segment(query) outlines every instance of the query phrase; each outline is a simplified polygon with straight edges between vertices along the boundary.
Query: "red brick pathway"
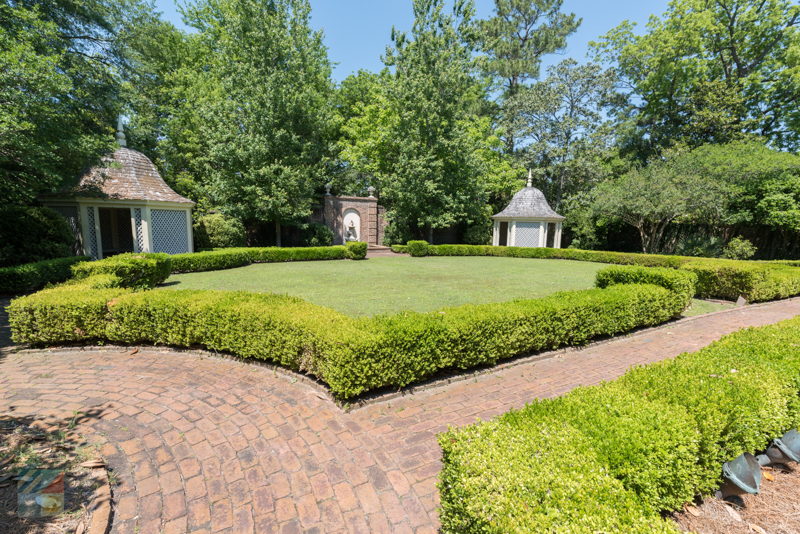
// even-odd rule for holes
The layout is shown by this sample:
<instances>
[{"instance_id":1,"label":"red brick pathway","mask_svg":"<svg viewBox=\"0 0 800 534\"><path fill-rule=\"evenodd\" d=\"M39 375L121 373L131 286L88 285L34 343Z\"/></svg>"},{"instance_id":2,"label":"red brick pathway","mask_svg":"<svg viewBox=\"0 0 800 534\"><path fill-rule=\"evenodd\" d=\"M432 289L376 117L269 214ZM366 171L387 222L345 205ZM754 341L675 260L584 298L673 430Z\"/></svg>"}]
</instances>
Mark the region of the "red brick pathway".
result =
<instances>
[{"instance_id":1,"label":"red brick pathway","mask_svg":"<svg viewBox=\"0 0 800 534\"><path fill-rule=\"evenodd\" d=\"M0 413L68 419L78 410L87 414L81 430L103 434L103 453L118 476L113 529L114 533L201 532L393 532L434 532L438 526L436 481L441 455L434 436L451 425L461 425L497 415L537 397L559 395L575 387L615 377L632 365L652 362L704 346L724 334L746 327L768 324L800 314L800 298L696 318L535 362L525 363L344 413L315 386L277 373L269 369L235 361L156 349L120 349L0 354Z\"/></svg>"}]
</instances>

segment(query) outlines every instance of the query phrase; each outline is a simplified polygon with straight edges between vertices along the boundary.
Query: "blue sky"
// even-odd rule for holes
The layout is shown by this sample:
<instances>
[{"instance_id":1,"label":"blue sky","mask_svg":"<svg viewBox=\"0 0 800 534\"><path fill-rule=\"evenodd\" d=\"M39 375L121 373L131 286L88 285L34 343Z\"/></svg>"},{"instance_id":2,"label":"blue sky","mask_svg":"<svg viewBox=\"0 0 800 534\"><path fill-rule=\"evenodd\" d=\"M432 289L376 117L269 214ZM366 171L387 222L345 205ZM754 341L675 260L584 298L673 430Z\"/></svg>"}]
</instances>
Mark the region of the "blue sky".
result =
<instances>
[{"instance_id":1,"label":"blue sky","mask_svg":"<svg viewBox=\"0 0 800 534\"><path fill-rule=\"evenodd\" d=\"M393 25L402 30L410 29L412 21L411 0L312 0L312 24L323 31L330 58L334 65L334 78L338 81L361 68L375 71L383 67L380 58L390 40L390 33ZM581 61L585 59L589 42L596 39L621 22L627 19L643 25L651 14L662 14L666 9L668 0L564 0L563 11L575 13L584 20L577 32L570 37L567 48L563 53L547 56L544 62L545 66L557 63L568 56ZM164 18L183 28L174 0L156 0L157 9L163 13ZM482 19L491 15L493 0L476 0L477 15Z\"/></svg>"}]
</instances>

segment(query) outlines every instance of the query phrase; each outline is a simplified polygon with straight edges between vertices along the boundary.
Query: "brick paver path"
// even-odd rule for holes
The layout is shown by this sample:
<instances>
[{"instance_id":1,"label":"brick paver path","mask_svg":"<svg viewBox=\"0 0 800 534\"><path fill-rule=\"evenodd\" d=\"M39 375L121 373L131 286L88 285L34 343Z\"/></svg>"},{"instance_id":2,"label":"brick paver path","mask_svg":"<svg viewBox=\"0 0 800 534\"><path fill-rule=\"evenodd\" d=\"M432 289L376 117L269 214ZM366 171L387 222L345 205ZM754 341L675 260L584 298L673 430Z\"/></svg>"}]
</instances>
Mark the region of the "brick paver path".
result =
<instances>
[{"instance_id":1,"label":"brick paver path","mask_svg":"<svg viewBox=\"0 0 800 534\"><path fill-rule=\"evenodd\" d=\"M559 395L575 387L615 377L632 365L652 362L704 346L724 334L746 327L772 323L800 314L800 298L720 313L655 329L536 362L525 363L344 413L315 386L261 367L230 360L156 349L121 349L0 354L0 413L21 417L34 415L69 419L77 411L86 412L81 429L104 436L103 454L118 476L113 533L196 532L434 532L438 526L436 481L441 455L434 436L449 425L461 425L497 415L537 397Z\"/></svg>"}]
</instances>

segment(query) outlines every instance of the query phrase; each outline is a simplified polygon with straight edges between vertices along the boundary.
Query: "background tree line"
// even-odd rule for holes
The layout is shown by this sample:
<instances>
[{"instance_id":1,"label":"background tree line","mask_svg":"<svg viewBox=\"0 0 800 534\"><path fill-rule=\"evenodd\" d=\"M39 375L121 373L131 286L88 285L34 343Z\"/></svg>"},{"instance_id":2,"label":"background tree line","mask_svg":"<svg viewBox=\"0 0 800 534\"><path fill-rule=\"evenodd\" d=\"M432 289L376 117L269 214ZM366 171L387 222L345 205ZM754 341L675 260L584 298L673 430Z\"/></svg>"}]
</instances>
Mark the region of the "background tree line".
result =
<instances>
[{"instance_id":1,"label":"background tree line","mask_svg":"<svg viewBox=\"0 0 800 534\"><path fill-rule=\"evenodd\" d=\"M737 235L754 242L761 256L800 256L800 164L796 153L800 142L800 8L788 0L675 0L640 31L626 21L597 40L588 63L569 58L541 72L542 57L562 50L581 22L578 14L563 12L562 0L495 0L492 17L477 20L472 0L408 0L415 19L409 32L392 29L380 72L359 71L336 85L321 33L311 29L309 0L193 0L182 10L188 33L159 18L149 0L5 0L0 6L0 194L12 204L30 204L39 193L60 187L113 147L114 116L127 116L129 145L148 154L174 189L198 202L198 214L217 212L213 220L244 231L250 244L327 239L308 227L307 219L328 182L340 194L361 194L374 185L389 213L388 238L398 243L413 237L483 243L490 238L491 218L523 184L528 167L555 209L567 216L566 235L574 246L716 255Z\"/></svg>"}]
</instances>

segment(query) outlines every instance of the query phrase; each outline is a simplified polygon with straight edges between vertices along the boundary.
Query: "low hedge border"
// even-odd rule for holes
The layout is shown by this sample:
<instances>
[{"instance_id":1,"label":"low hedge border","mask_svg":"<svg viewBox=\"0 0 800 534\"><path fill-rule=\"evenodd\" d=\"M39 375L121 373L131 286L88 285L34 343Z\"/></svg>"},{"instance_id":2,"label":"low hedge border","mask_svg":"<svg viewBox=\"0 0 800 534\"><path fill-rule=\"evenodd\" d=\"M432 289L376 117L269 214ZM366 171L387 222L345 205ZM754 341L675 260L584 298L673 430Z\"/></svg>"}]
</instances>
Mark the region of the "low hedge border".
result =
<instances>
[{"instance_id":1,"label":"low hedge border","mask_svg":"<svg viewBox=\"0 0 800 534\"><path fill-rule=\"evenodd\" d=\"M71 267L77 263L87 261L90 257L78 256L76 257L66 257L46 260L14 266L0 268L0 294L22 294L40 289L50 284L55 284L63 282L71 278L72 274Z\"/></svg>"},{"instance_id":2,"label":"low hedge border","mask_svg":"<svg viewBox=\"0 0 800 534\"><path fill-rule=\"evenodd\" d=\"M702 298L715 298L736 300L741 296L750 302L759 302L800 295L800 262L787 261L763 262L678 256L567 249L487 246L481 245L431 245L424 241L410 241L405 248L412 256L496 256L541 259L562 259L650 267L662 267L690 271L697 275L695 296Z\"/></svg>"},{"instance_id":3,"label":"low hedge border","mask_svg":"<svg viewBox=\"0 0 800 534\"><path fill-rule=\"evenodd\" d=\"M658 518L660 512L679 508L698 494L712 491L720 482L721 464L743 453L761 451L771 439L800 424L800 317L770 326L747 329L730 335L702 350L659 363L633 369L615 381L579 389L557 399L541 400L488 422L449 431L439 436L444 464L440 477L443 533L568 532L607 531L642 532L677 532L673 524ZM604 492L592 492L592 488L604 488Z\"/></svg>"},{"instance_id":4,"label":"low hedge border","mask_svg":"<svg viewBox=\"0 0 800 534\"><path fill-rule=\"evenodd\" d=\"M659 324L682 312L687 298L678 288L676 274L649 277L644 284L632 274L618 279L610 287L557 293L546 298L448 308L429 313L407 313L356 319L293 297L238 292L162 290L130 292L146 283L154 285L165 269L161 256L131 255L118 260L75 266L80 277L62 286L14 300L9 307L13 338L20 343L51 344L89 340L100 340L124 343L153 343L189 347L198 345L244 357L259 358L312 374L326 382L336 396L347 399L378 388L402 387L449 368L461 369L490 364L519 355L569 345L579 345L601 336L609 336L641 327ZM81 296L74 313L69 306L75 295Z\"/></svg>"},{"instance_id":5,"label":"low hedge border","mask_svg":"<svg viewBox=\"0 0 800 534\"><path fill-rule=\"evenodd\" d=\"M364 242L349 242L344 246L308 247L294 247L290 248L276 247L249 247L221 248L208 251L172 255L172 273L184 273L217 270L239 267L255 263L349 259L360 260L366 257L368 245Z\"/></svg>"},{"instance_id":6,"label":"low hedge border","mask_svg":"<svg viewBox=\"0 0 800 534\"><path fill-rule=\"evenodd\" d=\"M122 286L137 289L146 289L154 287L167 279L171 272L171 256L163 253L127 253L113 256L101 260L82 262L72 266L73 276L78 280L101 274L109 274L119 277Z\"/></svg>"}]
</instances>

